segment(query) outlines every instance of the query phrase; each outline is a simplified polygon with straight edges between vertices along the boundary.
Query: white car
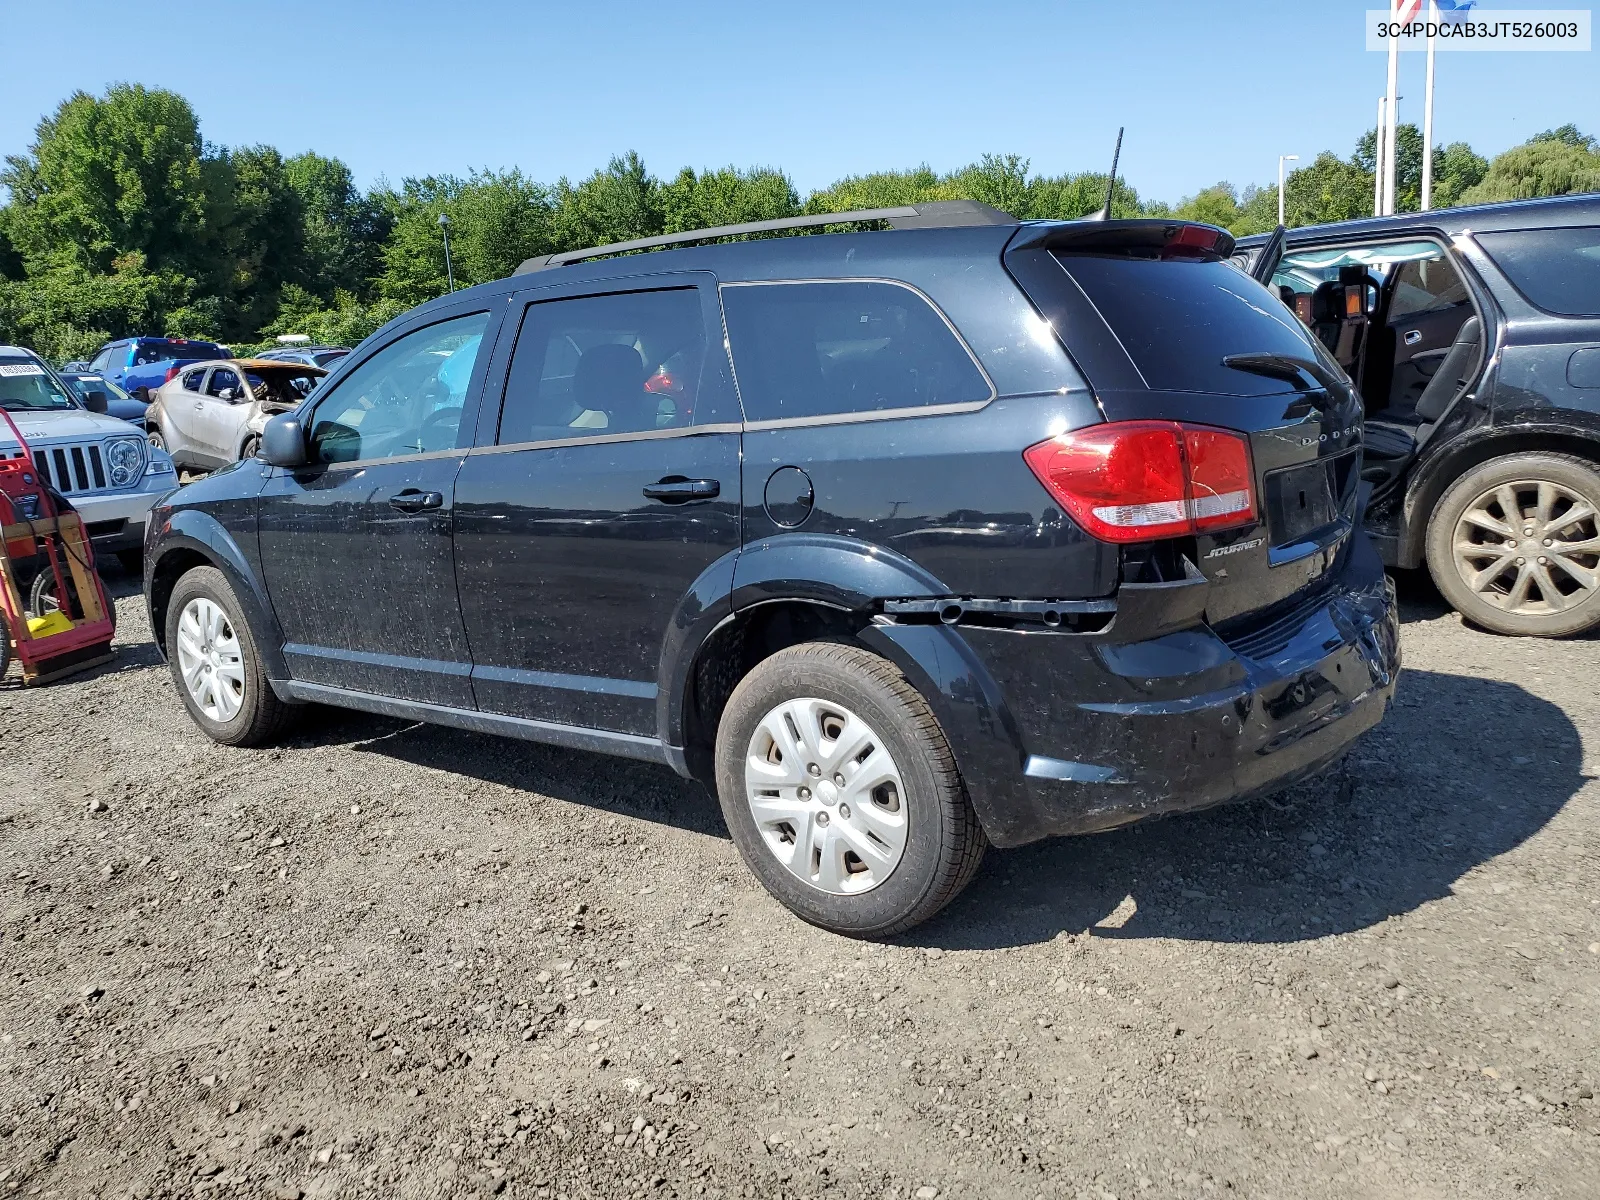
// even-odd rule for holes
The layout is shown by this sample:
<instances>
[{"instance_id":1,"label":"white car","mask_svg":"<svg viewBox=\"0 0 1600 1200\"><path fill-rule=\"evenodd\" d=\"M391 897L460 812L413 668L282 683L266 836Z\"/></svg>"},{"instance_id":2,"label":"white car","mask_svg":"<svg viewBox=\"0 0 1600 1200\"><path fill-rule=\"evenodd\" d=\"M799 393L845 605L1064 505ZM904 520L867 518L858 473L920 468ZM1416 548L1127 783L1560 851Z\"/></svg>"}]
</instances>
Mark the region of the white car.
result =
<instances>
[{"instance_id":1,"label":"white car","mask_svg":"<svg viewBox=\"0 0 1600 1200\"><path fill-rule=\"evenodd\" d=\"M254 456L266 420L273 415L295 409L328 371L305 363L252 359L232 359L204 362L187 366L154 392L145 416L151 443L166 450L176 464L185 468L208 471Z\"/></svg>"},{"instance_id":2,"label":"white car","mask_svg":"<svg viewBox=\"0 0 1600 1200\"><path fill-rule=\"evenodd\" d=\"M39 473L80 513L97 554L114 553L129 570L138 568L147 514L157 500L178 485L172 462L159 448L147 445L143 431L106 413L107 393L92 388L81 400L40 358L25 348L0 345L0 402L26 439ZM19 458L25 453L0 421L0 458Z\"/></svg>"}]
</instances>

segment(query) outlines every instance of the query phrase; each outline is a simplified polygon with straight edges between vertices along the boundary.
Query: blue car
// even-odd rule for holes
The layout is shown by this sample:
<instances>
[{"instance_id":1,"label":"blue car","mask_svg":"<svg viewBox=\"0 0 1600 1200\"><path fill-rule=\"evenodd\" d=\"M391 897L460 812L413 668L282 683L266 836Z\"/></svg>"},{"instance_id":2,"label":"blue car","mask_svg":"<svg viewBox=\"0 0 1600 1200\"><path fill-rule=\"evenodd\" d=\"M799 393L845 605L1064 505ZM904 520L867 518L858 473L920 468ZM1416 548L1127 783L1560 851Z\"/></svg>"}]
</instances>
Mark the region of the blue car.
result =
<instances>
[{"instance_id":1,"label":"blue car","mask_svg":"<svg viewBox=\"0 0 1600 1200\"><path fill-rule=\"evenodd\" d=\"M206 341L157 337L133 337L115 340L101 347L82 373L95 374L114 383L137 400L148 402L150 393L175 376L180 368L192 362L232 358L232 351L226 347ZM78 364L68 364L67 369L72 370Z\"/></svg>"},{"instance_id":2,"label":"blue car","mask_svg":"<svg viewBox=\"0 0 1600 1200\"><path fill-rule=\"evenodd\" d=\"M109 415L133 424L141 429L145 428L147 404L135 398L111 381L96 373L63 371L59 376L87 406L91 392L103 392L106 398L105 412Z\"/></svg>"}]
</instances>

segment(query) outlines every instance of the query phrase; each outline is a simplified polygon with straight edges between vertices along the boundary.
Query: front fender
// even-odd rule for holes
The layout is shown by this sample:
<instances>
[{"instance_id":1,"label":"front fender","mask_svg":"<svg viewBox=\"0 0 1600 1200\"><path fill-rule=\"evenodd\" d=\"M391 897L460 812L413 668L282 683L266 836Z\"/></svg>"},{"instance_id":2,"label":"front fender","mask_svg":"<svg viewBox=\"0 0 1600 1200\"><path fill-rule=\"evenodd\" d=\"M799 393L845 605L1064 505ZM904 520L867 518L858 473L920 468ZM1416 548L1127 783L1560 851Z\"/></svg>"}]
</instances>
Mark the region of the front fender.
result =
<instances>
[{"instance_id":1,"label":"front fender","mask_svg":"<svg viewBox=\"0 0 1600 1200\"><path fill-rule=\"evenodd\" d=\"M199 509L176 509L153 523L145 551L145 598L157 647L165 656L165 598L186 566L174 571L174 561L195 566L195 555L223 572L238 599L269 678L285 679L290 676L280 650L285 640L258 574L230 531L210 513Z\"/></svg>"}]
</instances>

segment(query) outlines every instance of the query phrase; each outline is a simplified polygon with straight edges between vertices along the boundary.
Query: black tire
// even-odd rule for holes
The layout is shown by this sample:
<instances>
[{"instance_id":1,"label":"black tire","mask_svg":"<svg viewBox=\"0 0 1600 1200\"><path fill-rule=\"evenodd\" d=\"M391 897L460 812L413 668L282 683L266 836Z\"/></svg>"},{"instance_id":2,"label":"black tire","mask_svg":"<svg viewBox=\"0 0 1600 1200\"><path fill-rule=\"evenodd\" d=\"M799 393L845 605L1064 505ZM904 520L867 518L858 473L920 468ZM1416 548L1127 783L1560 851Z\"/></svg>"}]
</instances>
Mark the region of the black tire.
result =
<instances>
[{"instance_id":1,"label":"black tire","mask_svg":"<svg viewBox=\"0 0 1600 1200\"><path fill-rule=\"evenodd\" d=\"M11 633L8 621L4 613L0 611L0 680L3 680L9 669L12 654Z\"/></svg>"},{"instance_id":2,"label":"black tire","mask_svg":"<svg viewBox=\"0 0 1600 1200\"><path fill-rule=\"evenodd\" d=\"M61 606L57 595L54 572L46 565L34 578L29 590L28 611L35 617L44 616L51 612L59 610ZM70 612L81 613L83 609L77 593L76 585L71 576L64 568L64 573L69 591ZM114 634L116 627L116 612L114 602L110 602L105 610Z\"/></svg>"},{"instance_id":3,"label":"black tire","mask_svg":"<svg viewBox=\"0 0 1600 1200\"><path fill-rule=\"evenodd\" d=\"M799 917L829 931L850 937L879 938L896 935L934 916L972 880L988 845L945 737L926 701L894 664L856 645L819 641L787 648L761 662L737 685L728 702L717 730L716 765L719 801L732 836L747 866L776 898ZM762 720L778 706L802 697L822 700L859 715L892 756L904 786L905 846L897 865L871 890L841 896L807 883L780 862L759 831L746 796L745 760Z\"/></svg>"},{"instance_id":4,"label":"black tire","mask_svg":"<svg viewBox=\"0 0 1600 1200\"><path fill-rule=\"evenodd\" d=\"M146 435L148 444L154 449L166 451L167 445L164 433L159 425L153 422L147 426Z\"/></svg>"},{"instance_id":5,"label":"black tire","mask_svg":"<svg viewBox=\"0 0 1600 1200\"><path fill-rule=\"evenodd\" d=\"M213 741L232 746L260 746L274 743L298 716L299 707L279 700L267 679L253 635L242 615L242 609L226 577L215 567L198 567L179 578L167 605L165 633L168 662L177 690L192 719ZM196 703L184 681L179 663L178 628L183 612L192 601L204 598L219 606L240 646L244 683L240 707L230 720L220 721L207 716Z\"/></svg>"},{"instance_id":6,"label":"black tire","mask_svg":"<svg viewBox=\"0 0 1600 1200\"><path fill-rule=\"evenodd\" d=\"M1427 528L1426 553L1430 573L1444 598L1470 623L1492 632L1513 636L1558 637L1578 635L1600 624L1600 587L1587 588L1558 564L1565 560L1600 579L1600 553L1544 556L1546 531L1536 514L1541 484L1553 495L1551 531L1563 535L1550 540L1553 547L1600 538L1600 521L1588 517L1563 528L1558 522L1581 501L1600 514L1600 474L1590 462L1572 455L1537 451L1506 455L1478 465L1457 479L1437 502ZM1458 556L1458 545L1468 543L1505 551L1497 575L1476 590L1466 572L1491 570L1498 562L1491 552ZM1514 536L1505 540L1482 525L1462 520L1470 510L1506 525ZM1519 510L1514 523L1504 521L1506 504L1490 497L1507 495ZM1517 601L1517 580L1524 571L1532 577L1522 600ZM1554 606L1546 598L1546 585L1559 596Z\"/></svg>"},{"instance_id":7,"label":"black tire","mask_svg":"<svg viewBox=\"0 0 1600 1200\"><path fill-rule=\"evenodd\" d=\"M256 457L260 447L260 437L253 435L246 439L241 448L240 461L248 461Z\"/></svg>"}]
</instances>

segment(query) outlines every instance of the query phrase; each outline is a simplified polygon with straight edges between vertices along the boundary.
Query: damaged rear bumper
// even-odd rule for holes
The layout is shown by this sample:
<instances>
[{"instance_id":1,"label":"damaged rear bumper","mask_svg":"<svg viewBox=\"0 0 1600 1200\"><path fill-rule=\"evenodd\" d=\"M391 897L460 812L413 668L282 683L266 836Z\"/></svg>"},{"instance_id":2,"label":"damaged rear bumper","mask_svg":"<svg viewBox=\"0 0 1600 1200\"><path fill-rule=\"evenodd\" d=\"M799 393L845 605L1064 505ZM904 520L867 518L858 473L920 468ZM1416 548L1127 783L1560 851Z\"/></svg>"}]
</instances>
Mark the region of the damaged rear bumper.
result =
<instances>
[{"instance_id":1,"label":"damaged rear bumper","mask_svg":"<svg viewBox=\"0 0 1600 1200\"><path fill-rule=\"evenodd\" d=\"M997 685L1022 747L1023 787L1012 789L1004 812L991 813L985 824L997 845L1016 845L1048 836L1104 830L1157 814L1192 810L1275 791L1325 767L1382 718L1392 697L1399 668L1398 615L1392 584L1368 538L1352 537L1334 576L1316 595L1244 633L1225 639L1202 623L1137 641L1010 629L963 628L962 636Z\"/></svg>"}]
</instances>

